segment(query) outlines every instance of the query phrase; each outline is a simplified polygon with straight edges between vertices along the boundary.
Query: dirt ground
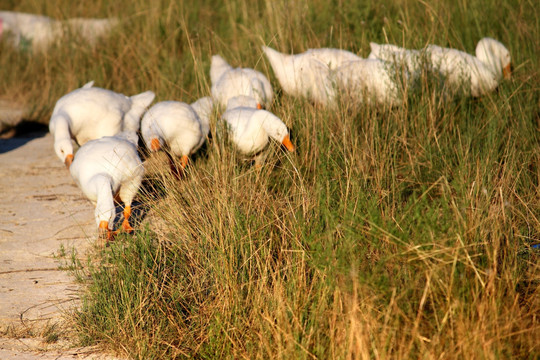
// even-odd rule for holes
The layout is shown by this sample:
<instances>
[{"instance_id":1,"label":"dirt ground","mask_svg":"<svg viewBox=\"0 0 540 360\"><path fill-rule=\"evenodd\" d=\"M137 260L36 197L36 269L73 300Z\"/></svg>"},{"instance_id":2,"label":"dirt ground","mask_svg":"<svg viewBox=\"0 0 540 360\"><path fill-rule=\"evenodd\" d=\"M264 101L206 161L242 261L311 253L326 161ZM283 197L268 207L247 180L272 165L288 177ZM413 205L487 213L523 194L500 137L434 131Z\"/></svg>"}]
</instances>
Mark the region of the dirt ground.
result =
<instances>
[{"instance_id":1,"label":"dirt ground","mask_svg":"<svg viewBox=\"0 0 540 360\"><path fill-rule=\"evenodd\" d=\"M60 255L63 251L70 255L74 250L79 258L85 259L96 238L96 231L92 204L85 198L72 179L68 171L54 153L52 135L42 132L26 134L8 139L0 139L0 360L21 359L114 359L109 356L99 353L93 348L77 348L75 339L71 333L67 314L79 304L79 288L71 274L60 267L66 262Z\"/></svg>"}]
</instances>

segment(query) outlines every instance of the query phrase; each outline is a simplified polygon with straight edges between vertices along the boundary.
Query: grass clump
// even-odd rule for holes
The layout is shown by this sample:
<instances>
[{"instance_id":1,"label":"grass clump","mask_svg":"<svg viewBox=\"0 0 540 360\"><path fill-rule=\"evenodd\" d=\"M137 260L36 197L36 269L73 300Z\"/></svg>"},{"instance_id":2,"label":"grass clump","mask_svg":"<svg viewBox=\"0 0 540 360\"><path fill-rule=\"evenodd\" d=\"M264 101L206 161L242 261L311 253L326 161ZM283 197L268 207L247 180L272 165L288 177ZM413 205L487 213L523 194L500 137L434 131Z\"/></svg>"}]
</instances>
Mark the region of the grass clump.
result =
<instances>
[{"instance_id":1,"label":"grass clump","mask_svg":"<svg viewBox=\"0 0 540 360\"><path fill-rule=\"evenodd\" d=\"M2 44L2 76L1 88L32 103L36 119L45 123L57 97L93 78L98 85L131 95L151 88L160 100L172 99L190 102L207 93L210 55L220 53L235 66L253 67L269 75L278 94L271 110L287 123L298 151L287 155L274 143L269 147L265 165L258 170L235 153L219 131L216 115L212 120L211 139L203 154L193 161L185 177L177 182L158 157L148 162L148 180L140 199L151 210L134 237L123 237L93 258L81 274L87 286L77 324L84 343L98 342L137 359L193 358L401 358L537 358L540 308L538 248L540 230L538 81L538 12L532 3L506 0L496 5L480 1L394 2L267 1L181 2L99 2L90 12L62 0L42 4L22 1L16 10L43 11L50 16L118 16L123 20L118 31L92 49L76 43L39 56L17 51ZM346 48L367 57L370 42L389 42L417 49L430 42L473 52L476 42L485 35L499 39L510 49L516 70L511 81L503 82L497 92L478 99L445 99L438 83L428 81L409 93L404 106L393 109L377 109L341 103L336 110L321 109L282 93L259 47L265 43L287 53L325 46Z\"/></svg>"}]
</instances>

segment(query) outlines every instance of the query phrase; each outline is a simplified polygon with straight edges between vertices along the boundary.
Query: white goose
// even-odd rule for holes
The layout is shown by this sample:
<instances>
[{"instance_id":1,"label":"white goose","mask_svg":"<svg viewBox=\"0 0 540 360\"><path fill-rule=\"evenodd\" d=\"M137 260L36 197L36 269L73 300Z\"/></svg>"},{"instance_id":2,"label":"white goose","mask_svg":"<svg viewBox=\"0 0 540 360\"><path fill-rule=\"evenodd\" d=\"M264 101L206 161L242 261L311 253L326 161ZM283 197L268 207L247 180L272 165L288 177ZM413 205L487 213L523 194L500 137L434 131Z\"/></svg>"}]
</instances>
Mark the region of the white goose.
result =
<instances>
[{"instance_id":1,"label":"white goose","mask_svg":"<svg viewBox=\"0 0 540 360\"><path fill-rule=\"evenodd\" d=\"M281 53L269 47L263 46L262 49L267 57L274 72L284 92L290 95L295 96L303 97L322 105L328 105L334 102L336 94L334 80L332 76L332 71L345 64L352 61L356 61L362 58L346 50L326 48L316 49L310 49L303 53L292 55Z\"/></svg>"},{"instance_id":2,"label":"white goose","mask_svg":"<svg viewBox=\"0 0 540 360\"><path fill-rule=\"evenodd\" d=\"M8 34L8 39L14 46L23 47L29 46L34 51L42 51L47 50L50 46L56 42L60 42L66 34L75 33L84 39L90 44L95 43L98 38L110 33L113 28L120 22L114 18L108 19L74 18L63 21L53 19L46 16L33 14L10 11L0 11L0 36L4 30Z\"/></svg>"},{"instance_id":3,"label":"white goose","mask_svg":"<svg viewBox=\"0 0 540 360\"><path fill-rule=\"evenodd\" d=\"M511 72L511 60L510 53L503 44L498 41L491 38L483 38L478 43L476 49L476 56L454 49L448 48L444 48L434 45L429 45L426 50L429 58L432 70L441 74L447 87L453 91L461 89L474 97L478 97L495 90L503 78L509 79Z\"/></svg>"},{"instance_id":4,"label":"white goose","mask_svg":"<svg viewBox=\"0 0 540 360\"><path fill-rule=\"evenodd\" d=\"M124 204L124 219L121 227L128 232L134 231L129 222L131 211L131 204L141 184L144 173L144 168L137 152L137 145L138 137L136 133L139 123L137 118L131 118L126 126L127 130L114 136L107 136L86 142L76 153L70 168L70 173L87 198L95 204L95 218L100 234L100 238L105 237L108 241L113 238L114 221L116 214L114 200L117 195Z\"/></svg>"},{"instance_id":5,"label":"white goose","mask_svg":"<svg viewBox=\"0 0 540 360\"><path fill-rule=\"evenodd\" d=\"M151 107L143 117L141 124L141 132L144 140L148 148L152 151L158 151L165 143L169 147L171 154L180 158L181 168L184 169L188 162L189 155L197 151L204 142L209 131L209 116L212 110L213 103L209 97L200 99L193 104L194 108L190 105L182 102L174 101L166 101L160 102Z\"/></svg>"},{"instance_id":6,"label":"white goose","mask_svg":"<svg viewBox=\"0 0 540 360\"><path fill-rule=\"evenodd\" d=\"M508 49L498 41L487 37L480 40L476 47L476 56L454 49L440 47L436 45L428 45L424 50L409 50L388 44L382 45L370 43L372 52L369 56L387 61L393 61L405 65L413 77L419 77L425 60L427 69L433 74L441 75L446 87L452 91L461 90L475 97L481 96L494 90L503 78L508 79L511 75L511 58Z\"/></svg>"},{"instance_id":7,"label":"white goose","mask_svg":"<svg viewBox=\"0 0 540 360\"><path fill-rule=\"evenodd\" d=\"M267 77L261 73L253 69L247 68L234 68L227 63L219 54L212 57L210 72L211 82L211 92L214 99L222 106L226 106L229 99L236 96L243 95L252 97L256 99L260 108L265 107L269 107L273 98L273 89Z\"/></svg>"},{"instance_id":8,"label":"white goose","mask_svg":"<svg viewBox=\"0 0 540 360\"><path fill-rule=\"evenodd\" d=\"M148 105L153 101L155 95L151 90L130 97L105 89L94 87L92 81L60 98L55 105L48 128L54 137L54 148L57 155L68 167L73 159L73 138L80 146L91 140L106 136L112 136L123 130L123 123L134 120L138 121Z\"/></svg>"},{"instance_id":9,"label":"white goose","mask_svg":"<svg viewBox=\"0 0 540 360\"><path fill-rule=\"evenodd\" d=\"M336 71L336 77L337 87L347 100L361 103L365 102L369 104L392 107L402 105L404 97L398 84L402 80L401 76L405 77L406 82L408 75L405 71L402 76L397 68L386 62L376 59L362 59L357 61L352 61L340 67Z\"/></svg>"},{"instance_id":10,"label":"white goose","mask_svg":"<svg viewBox=\"0 0 540 360\"><path fill-rule=\"evenodd\" d=\"M248 155L257 153L263 149L269 142L269 137L274 139L285 146L290 151L294 151L294 147L290 140L289 132L285 124L276 116L268 111L255 108L256 101L244 96L240 96L231 99L228 104L227 109L222 115L222 119L226 121L227 127L229 131L231 139L241 153Z\"/></svg>"}]
</instances>

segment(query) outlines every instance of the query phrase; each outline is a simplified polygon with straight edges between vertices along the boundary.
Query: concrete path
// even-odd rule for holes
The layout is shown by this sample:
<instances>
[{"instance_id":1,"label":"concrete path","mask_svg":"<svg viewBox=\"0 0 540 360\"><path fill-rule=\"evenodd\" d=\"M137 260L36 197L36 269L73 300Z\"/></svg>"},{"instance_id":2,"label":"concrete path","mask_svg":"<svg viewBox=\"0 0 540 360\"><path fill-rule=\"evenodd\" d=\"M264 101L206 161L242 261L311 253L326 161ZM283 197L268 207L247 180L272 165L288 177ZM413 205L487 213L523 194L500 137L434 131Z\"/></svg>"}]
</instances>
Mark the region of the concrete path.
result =
<instances>
[{"instance_id":1,"label":"concrete path","mask_svg":"<svg viewBox=\"0 0 540 360\"><path fill-rule=\"evenodd\" d=\"M87 251L94 244L96 233L92 204L85 198L72 179L68 171L53 152L53 138L49 134L42 133L9 139L0 139L0 360L21 359L113 359L90 348L74 349L68 325L64 315L78 305L78 287L69 273L59 268L65 261L59 256L64 251L69 254L74 250L79 258L84 259Z\"/></svg>"}]
</instances>

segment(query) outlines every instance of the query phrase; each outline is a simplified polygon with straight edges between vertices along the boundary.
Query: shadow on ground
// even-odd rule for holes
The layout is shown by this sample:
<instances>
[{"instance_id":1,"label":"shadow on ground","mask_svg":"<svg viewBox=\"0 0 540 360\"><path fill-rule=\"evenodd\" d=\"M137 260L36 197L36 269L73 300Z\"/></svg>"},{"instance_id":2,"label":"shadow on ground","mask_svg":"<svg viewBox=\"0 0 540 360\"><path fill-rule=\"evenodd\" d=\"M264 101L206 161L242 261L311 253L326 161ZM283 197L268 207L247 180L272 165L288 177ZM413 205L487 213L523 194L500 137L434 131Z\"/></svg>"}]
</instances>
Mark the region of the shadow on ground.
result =
<instances>
[{"instance_id":1,"label":"shadow on ground","mask_svg":"<svg viewBox=\"0 0 540 360\"><path fill-rule=\"evenodd\" d=\"M24 120L16 125L5 130L0 133L0 154L9 152L23 146L30 141L45 136L48 131L48 126L39 122L28 120Z\"/></svg>"}]
</instances>

